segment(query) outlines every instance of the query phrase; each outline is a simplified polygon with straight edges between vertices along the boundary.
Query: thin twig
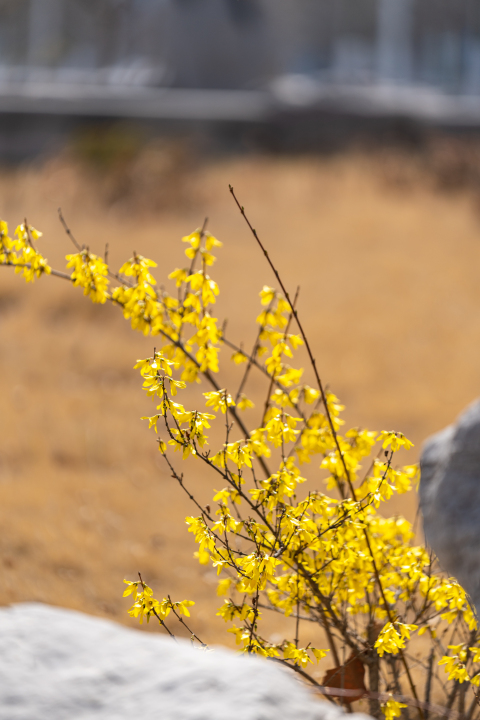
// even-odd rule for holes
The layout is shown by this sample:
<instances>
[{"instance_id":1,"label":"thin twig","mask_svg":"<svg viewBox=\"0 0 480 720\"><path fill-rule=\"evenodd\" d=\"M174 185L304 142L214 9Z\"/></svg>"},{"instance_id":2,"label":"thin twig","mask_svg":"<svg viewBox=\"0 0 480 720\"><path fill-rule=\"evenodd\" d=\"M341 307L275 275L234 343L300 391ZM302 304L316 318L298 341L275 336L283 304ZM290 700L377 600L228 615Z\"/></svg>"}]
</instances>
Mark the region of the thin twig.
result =
<instances>
[{"instance_id":1,"label":"thin twig","mask_svg":"<svg viewBox=\"0 0 480 720\"><path fill-rule=\"evenodd\" d=\"M232 186L230 184L229 189L239 209L254 237L260 247L274 274L290 307L299 329L312 365L317 383L320 391L330 429L340 457L344 470L346 478L353 496L355 495L349 472L345 462L344 456L339 444L337 433L334 426L323 384L321 380L311 348L300 319L288 292L282 280L267 251L245 213L244 207L240 205ZM339 490L343 499L345 496L342 484L339 481Z\"/></svg>"},{"instance_id":2,"label":"thin twig","mask_svg":"<svg viewBox=\"0 0 480 720\"><path fill-rule=\"evenodd\" d=\"M67 235L70 239L78 251L81 252L83 249L76 240L72 233L63 216L61 208L59 208L58 213L60 221Z\"/></svg>"},{"instance_id":3,"label":"thin twig","mask_svg":"<svg viewBox=\"0 0 480 720\"><path fill-rule=\"evenodd\" d=\"M201 640L188 626L182 617L178 614L172 601L170 595L167 595L168 599L170 603L171 609L174 614L179 622L185 627L192 637L198 641L202 647L206 648L209 646Z\"/></svg>"}]
</instances>

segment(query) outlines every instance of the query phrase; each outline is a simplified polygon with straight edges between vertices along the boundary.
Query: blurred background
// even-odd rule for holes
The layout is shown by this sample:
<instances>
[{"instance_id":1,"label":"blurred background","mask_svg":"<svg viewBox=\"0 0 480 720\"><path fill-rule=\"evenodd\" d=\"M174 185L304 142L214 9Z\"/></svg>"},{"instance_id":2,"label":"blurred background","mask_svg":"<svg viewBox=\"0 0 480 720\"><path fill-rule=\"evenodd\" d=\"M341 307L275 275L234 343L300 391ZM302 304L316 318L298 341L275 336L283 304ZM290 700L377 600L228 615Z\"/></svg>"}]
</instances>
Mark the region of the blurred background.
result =
<instances>
[{"instance_id":1,"label":"blurred background","mask_svg":"<svg viewBox=\"0 0 480 720\"><path fill-rule=\"evenodd\" d=\"M480 2L469 0L149 0L0 0L0 215L13 228L25 218L44 233L39 245L53 266L62 270L71 247L56 214L60 206L77 240L101 255L108 242L111 265L118 267L136 251L157 260L156 281L168 284L167 273L185 263L181 238L209 219L208 229L225 243L211 274L219 283L218 318L228 317L228 335L236 342L253 343L260 288L275 282L229 196L231 182L290 289L300 285L299 307L324 380L345 404L348 425L403 431L416 445L403 461L416 462L423 439L449 422L479 393L480 361ZM153 340L133 333L114 307L92 305L80 292L53 278L42 278L32 286L0 267L0 603L35 600L74 608L130 624L121 580L141 573L158 594L195 599L194 628L211 641L231 643L221 620L214 617L216 573L193 560L194 542L183 521L193 510L162 464L153 435L139 419L150 412L134 362L153 353ZM185 477L203 504L211 501L215 481L191 464ZM246 393L258 404L245 418L253 427L266 393L261 377L253 377ZM417 504L414 493L397 499L389 509L415 519ZM223 379L232 388L242 372L232 365ZM306 469L313 485L322 481L314 463ZM278 641L279 623L270 622L271 638ZM229 366L230 351L222 349L223 362Z\"/></svg>"}]
</instances>

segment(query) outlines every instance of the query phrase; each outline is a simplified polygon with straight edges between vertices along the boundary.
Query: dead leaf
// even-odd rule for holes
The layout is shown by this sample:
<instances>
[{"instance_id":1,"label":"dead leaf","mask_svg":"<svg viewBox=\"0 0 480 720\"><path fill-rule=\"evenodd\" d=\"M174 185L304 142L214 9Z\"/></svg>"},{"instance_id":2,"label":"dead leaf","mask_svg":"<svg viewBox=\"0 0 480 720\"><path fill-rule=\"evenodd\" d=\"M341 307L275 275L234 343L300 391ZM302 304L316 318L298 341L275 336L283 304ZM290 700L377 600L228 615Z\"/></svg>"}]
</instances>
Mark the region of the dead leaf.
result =
<instances>
[{"instance_id":1,"label":"dead leaf","mask_svg":"<svg viewBox=\"0 0 480 720\"><path fill-rule=\"evenodd\" d=\"M344 665L327 670L321 684L327 687L334 688L339 688L349 690L359 690L358 694L353 695L343 698L344 702L349 704L361 698L366 691L364 680L365 670L363 662L357 657L351 656Z\"/></svg>"}]
</instances>

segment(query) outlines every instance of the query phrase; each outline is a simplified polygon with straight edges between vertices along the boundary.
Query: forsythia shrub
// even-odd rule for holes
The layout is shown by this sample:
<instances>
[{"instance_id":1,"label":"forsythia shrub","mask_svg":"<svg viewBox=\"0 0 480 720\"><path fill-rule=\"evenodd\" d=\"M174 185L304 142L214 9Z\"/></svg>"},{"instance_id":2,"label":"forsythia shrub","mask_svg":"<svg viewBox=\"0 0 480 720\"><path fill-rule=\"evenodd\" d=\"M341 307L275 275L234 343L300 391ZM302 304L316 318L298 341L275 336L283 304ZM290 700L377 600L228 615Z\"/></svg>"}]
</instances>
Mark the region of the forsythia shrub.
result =
<instances>
[{"instance_id":1,"label":"forsythia shrub","mask_svg":"<svg viewBox=\"0 0 480 720\"><path fill-rule=\"evenodd\" d=\"M113 275L106 261L77 244L61 218L78 251L66 256L71 274L52 270L36 247L41 234L25 221L10 239L6 222L0 221L0 263L22 274L28 283L46 273L70 280L96 303L113 302L135 330L158 337L153 355L136 363L146 395L155 403L154 414L144 418L157 434L158 448L174 477L193 502L194 513L185 521L198 546L196 557L201 564L214 566L219 576L217 593L223 600L217 614L224 619L242 652L254 653L287 665L349 709L351 701L368 696L370 714L392 720L410 707L422 718L436 709L433 699L471 719L477 710L476 690L480 680L480 649L477 645L477 622L462 587L452 578L442 577L425 547L415 545L411 524L401 517L385 517L377 511L393 494L409 492L419 479L417 466L396 467L393 454L412 445L400 432L343 429L341 401L323 386L297 311L266 251L230 187L233 197L275 274L280 290L265 285L260 293L261 311L257 318L258 332L251 353L231 343L212 312L220 289L209 273L221 243L203 227L185 237L187 266L171 271L172 293L160 289L152 273L157 263L136 254ZM172 635L165 621L171 612L204 647L186 623L192 601L157 600L141 576L127 582L125 594L134 597L130 615L140 620L154 618ZM190 455L210 469L216 487L211 506L201 507L186 484L177 464ZM277 643L268 642L262 634L262 615L271 612L293 617L294 636ZM254 406L245 392L251 372L261 373L267 386L266 399L255 427L250 428L243 414ZM239 367L240 381L235 392L218 379L221 350L230 349L230 360ZM299 627L314 624L323 628L326 648L299 645ZM305 344L317 386L307 385L293 359L298 347ZM320 686L308 669L328 653L332 664ZM213 449L208 444L208 430L214 422L225 428L224 444ZM187 384L200 385L195 409L186 408L180 397ZM311 466L322 469L320 488L307 479ZM469 683L474 693L467 696Z\"/></svg>"}]
</instances>

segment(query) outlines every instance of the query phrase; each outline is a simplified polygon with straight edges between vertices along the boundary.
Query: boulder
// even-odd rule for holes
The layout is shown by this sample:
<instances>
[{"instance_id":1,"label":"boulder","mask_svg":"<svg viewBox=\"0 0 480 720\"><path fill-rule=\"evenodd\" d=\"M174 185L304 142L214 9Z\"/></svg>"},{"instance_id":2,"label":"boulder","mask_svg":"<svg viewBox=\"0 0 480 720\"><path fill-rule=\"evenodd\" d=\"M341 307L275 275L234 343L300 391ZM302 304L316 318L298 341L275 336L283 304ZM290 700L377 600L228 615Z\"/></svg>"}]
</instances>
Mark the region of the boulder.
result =
<instances>
[{"instance_id":1,"label":"boulder","mask_svg":"<svg viewBox=\"0 0 480 720\"><path fill-rule=\"evenodd\" d=\"M420 506L423 516L425 539L437 556L442 568L457 580L467 592L476 608L480 610L480 400L476 400L462 413L455 423L429 438L424 446L421 457Z\"/></svg>"},{"instance_id":2,"label":"boulder","mask_svg":"<svg viewBox=\"0 0 480 720\"><path fill-rule=\"evenodd\" d=\"M342 710L332 704L316 699L291 672L261 658L241 657L223 648L207 652L193 649L188 641L175 641L162 635L125 628L107 620L92 617L73 611L32 603L26 603L0 609L0 636L3 642L0 657L0 717L16 720L130 720L137 717L146 720L298 720L341 720ZM358 714L352 720L368 720L367 716Z\"/></svg>"}]
</instances>

